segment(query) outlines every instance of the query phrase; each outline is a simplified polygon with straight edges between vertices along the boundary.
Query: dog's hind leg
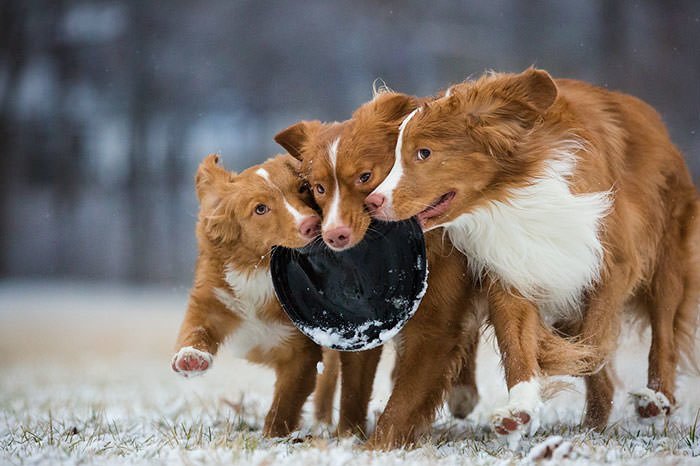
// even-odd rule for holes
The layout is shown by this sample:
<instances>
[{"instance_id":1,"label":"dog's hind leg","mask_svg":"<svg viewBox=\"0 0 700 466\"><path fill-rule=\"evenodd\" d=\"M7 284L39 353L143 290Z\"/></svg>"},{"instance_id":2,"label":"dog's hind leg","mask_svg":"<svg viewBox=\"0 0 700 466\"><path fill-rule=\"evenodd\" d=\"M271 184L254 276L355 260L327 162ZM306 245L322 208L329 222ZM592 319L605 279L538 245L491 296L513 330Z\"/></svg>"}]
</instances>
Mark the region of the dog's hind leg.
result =
<instances>
[{"instance_id":1,"label":"dog's hind leg","mask_svg":"<svg viewBox=\"0 0 700 466\"><path fill-rule=\"evenodd\" d=\"M585 376L586 394L586 403L584 425L590 427L601 429L606 425L613 406L614 386L610 373L609 362L596 373L591 375Z\"/></svg>"},{"instance_id":2,"label":"dog's hind leg","mask_svg":"<svg viewBox=\"0 0 700 466\"><path fill-rule=\"evenodd\" d=\"M478 347L480 335L479 321L475 320L466 324L463 338L465 351L465 356L449 392L447 400L448 406L453 416L460 419L464 419L473 411L479 400L479 395L476 380L476 364Z\"/></svg>"},{"instance_id":3,"label":"dog's hind leg","mask_svg":"<svg viewBox=\"0 0 700 466\"><path fill-rule=\"evenodd\" d=\"M586 389L586 397L584 425L588 427L602 429L606 425L613 406L614 386L610 363L608 362L595 373L585 375L584 378ZM557 332L568 337L580 337L582 322L576 321L574 322L560 322L555 325Z\"/></svg>"},{"instance_id":4,"label":"dog's hind leg","mask_svg":"<svg viewBox=\"0 0 700 466\"><path fill-rule=\"evenodd\" d=\"M648 294L652 340L649 354L648 379L647 388L631 393L638 417L644 421L652 421L662 418L669 413L675 404L674 394L677 371L682 352L693 362L693 346L697 320L700 291L700 276L697 247L698 235L697 206L692 205L684 222L675 223L676 228L669 228L659 256L658 262Z\"/></svg>"},{"instance_id":5,"label":"dog's hind leg","mask_svg":"<svg viewBox=\"0 0 700 466\"><path fill-rule=\"evenodd\" d=\"M637 414L642 421L654 421L670 414L671 409L675 402L674 392L675 388L676 370L679 357L678 349L674 337L674 321L675 315L683 299L684 288L682 278L673 268L669 267L668 260L664 258L657 269L649 295L650 305L651 345L648 358L648 374L647 387L630 393Z\"/></svg>"}]
</instances>

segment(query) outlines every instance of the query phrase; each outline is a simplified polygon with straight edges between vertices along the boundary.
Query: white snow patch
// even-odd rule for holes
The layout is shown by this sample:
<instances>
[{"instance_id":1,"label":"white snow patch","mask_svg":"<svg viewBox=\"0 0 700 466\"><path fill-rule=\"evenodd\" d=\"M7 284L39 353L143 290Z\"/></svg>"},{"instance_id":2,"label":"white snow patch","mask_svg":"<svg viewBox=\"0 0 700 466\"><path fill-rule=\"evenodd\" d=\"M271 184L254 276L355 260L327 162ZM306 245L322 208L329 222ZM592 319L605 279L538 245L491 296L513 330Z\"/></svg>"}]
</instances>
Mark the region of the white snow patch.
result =
<instances>
[{"instance_id":1,"label":"white snow patch","mask_svg":"<svg viewBox=\"0 0 700 466\"><path fill-rule=\"evenodd\" d=\"M273 398L274 371L221 352L207 376L186 380L173 373L169 364L180 319L173 317L187 304L187 288L131 288L90 284L34 284L0 281L0 342L4 356L0 369L0 464L95 464L116 466L160 464L187 465L245 465L394 466L511 465L532 463L526 459L532 448L556 434L573 445L573 457L547 464L588 466L603 463L645 465L697 464L700 453L700 438L691 436L700 400L700 376L680 376L676 393L679 402L663 431L641 425L627 400L628 391L645 385L649 334L624 334L615 364L620 381L614 401L611 428L600 434L580 428L584 402L583 382L568 378L578 390L558 393L542 410L541 427L534 437L521 439L521 450L509 451L488 429L492 412L507 401L507 392L499 365L500 358L492 343L483 339L478 351L477 374L480 401L466 421L455 421L446 409L439 412L428 441L411 451L367 452L358 439L338 439L325 433L299 443L262 438L262 423ZM393 348L389 345L384 349L370 405L368 426L371 431L392 390ZM300 432L314 434L313 407L309 401L304 407ZM53 443L48 435L53 425Z\"/></svg>"},{"instance_id":2,"label":"white snow patch","mask_svg":"<svg viewBox=\"0 0 700 466\"><path fill-rule=\"evenodd\" d=\"M556 464L560 464L561 461L572 457L573 446L570 441L566 441L560 436L556 435L548 438L533 447L525 458L526 461L536 462L545 461L550 461Z\"/></svg>"}]
</instances>

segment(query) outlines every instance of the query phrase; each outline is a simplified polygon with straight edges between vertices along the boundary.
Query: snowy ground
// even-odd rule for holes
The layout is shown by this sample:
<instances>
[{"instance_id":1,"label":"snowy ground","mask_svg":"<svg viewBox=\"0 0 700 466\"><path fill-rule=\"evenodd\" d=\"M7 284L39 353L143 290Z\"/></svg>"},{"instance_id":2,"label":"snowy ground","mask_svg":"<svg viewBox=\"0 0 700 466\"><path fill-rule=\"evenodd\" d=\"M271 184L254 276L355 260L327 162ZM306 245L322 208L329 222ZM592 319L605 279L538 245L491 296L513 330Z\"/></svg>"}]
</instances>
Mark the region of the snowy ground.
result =
<instances>
[{"instance_id":1,"label":"snowy ground","mask_svg":"<svg viewBox=\"0 0 700 466\"><path fill-rule=\"evenodd\" d=\"M172 373L169 364L173 342L185 305L186 289L134 289L80 285L45 285L0 282L0 464L111 464L122 465L157 464L359 465L364 464L391 465L514 464L531 462L532 447L558 434L572 444L571 460L554 460L550 464L700 464L700 433L695 434L700 403L700 377L681 378L678 394L682 404L665 429L654 430L637 423L625 398L628 390L643 386L648 342L636 336L625 338L617 365L620 382L612 424L604 434L595 434L576 428L582 413L582 394L574 391L562 393L549 403L544 425L535 438L524 441L517 451L509 451L485 429L490 411L504 400L506 393L495 354L489 341L482 344L479 360L479 386L482 400L468 421L457 422L444 411L435 426L433 440L414 450L379 453L364 451L358 441L331 439L327 432L305 435L313 428L308 404L304 428L295 439L265 440L260 435L261 424L272 393L272 372L223 355L216 361L209 375L188 381ZM383 359L372 404L373 418L387 400L392 354Z\"/></svg>"}]
</instances>

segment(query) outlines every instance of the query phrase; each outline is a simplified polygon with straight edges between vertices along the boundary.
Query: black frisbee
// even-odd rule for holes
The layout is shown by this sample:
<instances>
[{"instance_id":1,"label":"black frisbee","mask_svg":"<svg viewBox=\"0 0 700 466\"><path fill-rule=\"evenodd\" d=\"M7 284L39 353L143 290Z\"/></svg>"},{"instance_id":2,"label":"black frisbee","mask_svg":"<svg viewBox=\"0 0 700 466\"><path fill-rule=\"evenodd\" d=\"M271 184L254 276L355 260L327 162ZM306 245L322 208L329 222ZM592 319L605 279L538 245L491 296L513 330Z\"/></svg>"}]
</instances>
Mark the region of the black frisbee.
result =
<instances>
[{"instance_id":1,"label":"black frisbee","mask_svg":"<svg viewBox=\"0 0 700 466\"><path fill-rule=\"evenodd\" d=\"M319 345L342 351L355 351L371 349L384 343L396 335L416 311L427 288L427 265L425 243L421 227L415 219L400 222L372 222L364 239L354 247L345 251L333 252L321 240L301 249L275 248L272 255L271 269L274 288L282 307L297 328Z\"/></svg>"}]
</instances>

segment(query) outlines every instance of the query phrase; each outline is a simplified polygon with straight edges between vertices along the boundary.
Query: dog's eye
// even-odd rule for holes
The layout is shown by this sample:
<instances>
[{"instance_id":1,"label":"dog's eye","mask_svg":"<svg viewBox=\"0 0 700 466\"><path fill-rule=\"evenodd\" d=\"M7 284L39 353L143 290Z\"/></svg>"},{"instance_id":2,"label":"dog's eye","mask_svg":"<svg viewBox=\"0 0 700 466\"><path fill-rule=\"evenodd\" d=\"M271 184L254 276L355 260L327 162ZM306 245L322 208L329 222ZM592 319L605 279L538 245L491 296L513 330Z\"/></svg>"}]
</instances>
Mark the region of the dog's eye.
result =
<instances>
[{"instance_id":1,"label":"dog's eye","mask_svg":"<svg viewBox=\"0 0 700 466\"><path fill-rule=\"evenodd\" d=\"M255 209L255 213L258 215L263 215L269 212L269 208L267 205L263 204L258 204Z\"/></svg>"},{"instance_id":2,"label":"dog's eye","mask_svg":"<svg viewBox=\"0 0 700 466\"><path fill-rule=\"evenodd\" d=\"M318 194L322 195L325 193L325 189L322 184L317 184L315 187Z\"/></svg>"},{"instance_id":3,"label":"dog's eye","mask_svg":"<svg viewBox=\"0 0 700 466\"><path fill-rule=\"evenodd\" d=\"M310 184L307 182L305 182L301 184L301 185L298 192L300 193L309 192L310 190Z\"/></svg>"},{"instance_id":4,"label":"dog's eye","mask_svg":"<svg viewBox=\"0 0 700 466\"><path fill-rule=\"evenodd\" d=\"M370 180L372 173L370 172L363 172L359 177L360 184L361 183L366 183Z\"/></svg>"},{"instance_id":5,"label":"dog's eye","mask_svg":"<svg viewBox=\"0 0 700 466\"><path fill-rule=\"evenodd\" d=\"M417 158L420 160L425 160L430 157L431 153L431 150L426 148L422 148L417 151Z\"/></svg>"}]
</instances>

